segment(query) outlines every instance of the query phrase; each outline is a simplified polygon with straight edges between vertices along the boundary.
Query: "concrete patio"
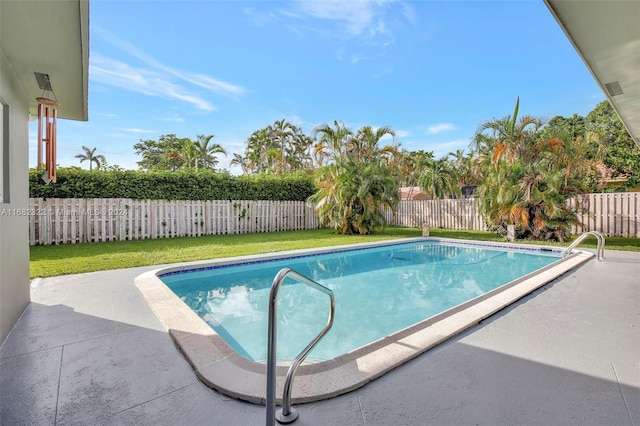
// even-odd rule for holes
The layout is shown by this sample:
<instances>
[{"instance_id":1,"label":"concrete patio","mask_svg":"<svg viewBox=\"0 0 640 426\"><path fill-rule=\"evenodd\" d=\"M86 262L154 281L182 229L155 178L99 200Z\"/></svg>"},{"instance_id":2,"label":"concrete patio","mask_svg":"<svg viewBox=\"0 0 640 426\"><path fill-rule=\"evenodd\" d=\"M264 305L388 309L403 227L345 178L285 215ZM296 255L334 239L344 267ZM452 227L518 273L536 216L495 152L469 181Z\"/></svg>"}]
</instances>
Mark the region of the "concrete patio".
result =
<instances>
[{"instance_id":1,"label":"concrete patio","mask_svg":"<svg viewBox=\"0 0 640 426\"><path fill-rule=\"evenodd\" d=\"M506 425L525 424L548 425L640 425L640 253L607 251L604 263L593 260L549 284L460 335L444 343L360 389L334 399L296 406L301 414L295 425ZM134 277L157 266L33 280L30 304L0 349L0 424L11 425L264 425L266 407L229 399L202 385L135 287Z\"/></svg>"}]
</instances>

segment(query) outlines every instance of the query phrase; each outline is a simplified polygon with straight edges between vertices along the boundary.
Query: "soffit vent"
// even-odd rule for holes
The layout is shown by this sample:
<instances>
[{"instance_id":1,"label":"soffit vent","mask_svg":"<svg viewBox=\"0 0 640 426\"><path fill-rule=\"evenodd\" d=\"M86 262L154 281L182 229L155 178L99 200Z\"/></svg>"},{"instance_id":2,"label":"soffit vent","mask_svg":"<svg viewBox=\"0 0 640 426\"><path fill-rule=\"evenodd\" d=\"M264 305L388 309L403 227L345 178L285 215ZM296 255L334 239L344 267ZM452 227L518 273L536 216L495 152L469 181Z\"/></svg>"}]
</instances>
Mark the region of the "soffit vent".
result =
<instances>
[{"instance_id":1,"label":"soffit vent","mask_svg":"<svg viewBox=\"0 0 640 426\"><path fill-rule=\"evenodd\" d=\"M612 96L622 95L623 93L622 89L619 82L615 81L616 82L606 83L605 86L610 96L614 97Z\"/></svg>"}]
</instances>

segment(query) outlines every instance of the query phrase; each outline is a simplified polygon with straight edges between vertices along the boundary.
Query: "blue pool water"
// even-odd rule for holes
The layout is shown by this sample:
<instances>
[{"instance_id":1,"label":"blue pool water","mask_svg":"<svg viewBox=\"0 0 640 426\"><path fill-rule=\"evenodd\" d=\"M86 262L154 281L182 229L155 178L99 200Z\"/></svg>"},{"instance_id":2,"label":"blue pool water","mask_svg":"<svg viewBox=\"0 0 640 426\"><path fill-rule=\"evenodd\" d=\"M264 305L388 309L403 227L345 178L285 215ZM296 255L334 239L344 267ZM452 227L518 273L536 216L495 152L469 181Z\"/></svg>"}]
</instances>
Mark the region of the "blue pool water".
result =
<instances>
[{"instance_id":1,"label":"blue pool water","mask_svg":"<svg viewBox=\"0 0 640 426\"><path fill-rule=\"evenodd\" d=\"M521 251L433 241L422 241L331 253L291 257L281 260L260 261L234 265L226 265L160 274L160 279L221 335L238 353L253 361L265 361L267 348L267 312L270 287L277 272L284 267L292 268L331 289L335 293L336 307L334 326L306 359L313 361L331 359L410 326L474 298L552 263L560 258L560 254L539 250ZM278 359L293 359L326 324L329 307L328 295L287 278L280 289L278 311Z\"/></svg>"}]
</instances>

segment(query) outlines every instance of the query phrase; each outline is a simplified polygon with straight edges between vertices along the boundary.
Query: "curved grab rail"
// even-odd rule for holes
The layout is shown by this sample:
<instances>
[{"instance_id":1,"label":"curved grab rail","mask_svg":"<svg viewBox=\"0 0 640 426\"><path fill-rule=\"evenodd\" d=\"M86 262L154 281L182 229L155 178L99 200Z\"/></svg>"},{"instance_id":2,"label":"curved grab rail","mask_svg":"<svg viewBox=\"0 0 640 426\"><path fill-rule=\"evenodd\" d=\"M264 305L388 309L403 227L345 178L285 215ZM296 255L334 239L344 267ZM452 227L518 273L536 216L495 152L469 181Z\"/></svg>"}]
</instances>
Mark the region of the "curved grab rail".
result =
<instances>
[{"instance_id":1,"label":"curved grab rail","mask_svg":"<svg viewBox=\"0 0 640 426\"><path fill-rule=\"evenodd\" d=\"M298 416L297 410L291 407L291 389L296 370L309 353L332 326L335 312L335 300L333 292L329 289L294 270L289 268L282 268L275 277L272 284L269 297L268 326L267 380L266 421L267 426L275 426L275 418L280 423L290 423L296 420ZM281 284L288 275L298 281L324 293L330 297L330 309L328 321L324 328L319 333L301 352L293 361L288 370L284 386L282 405L282 409L275 413L276 369L277 325L277 297Z\"/></svg>"},{"instance_id":2,"label":"curved grab rail","mask_svg":"<svg viewBox=\"0 0 640 426\"><path fill-rule=\"evenodd\" d=\"M586 231L579 236L573 243L562 252L562 257L565 257L570 254L571 250L576 247L586 238L590 235L592 235L596 237L598 241L597 246L597 261L603 261L604 257L605 238L603 234L597 231Z\"/></svg>"}]
</instances>

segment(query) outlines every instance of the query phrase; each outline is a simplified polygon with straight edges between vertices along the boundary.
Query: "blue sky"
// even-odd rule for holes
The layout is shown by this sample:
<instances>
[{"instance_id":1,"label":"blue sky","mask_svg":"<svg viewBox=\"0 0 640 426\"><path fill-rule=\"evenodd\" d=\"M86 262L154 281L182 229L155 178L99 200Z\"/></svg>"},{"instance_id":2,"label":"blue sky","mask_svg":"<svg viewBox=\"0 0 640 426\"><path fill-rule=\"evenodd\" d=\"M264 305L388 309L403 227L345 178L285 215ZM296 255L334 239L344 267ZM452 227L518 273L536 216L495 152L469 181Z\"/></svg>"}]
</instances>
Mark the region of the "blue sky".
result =
<instances>
[{"instance_id":1,"label":"blue sky","mask_svg":"<svg viewBox=\"0 0 640 426\"><path fill-rule=\"evenodd\" d=\"M466 149L478 125L486 120L510 114L519 95L521 113L547 117L588 113L605 97L542 1L329 1L119 1L91 0L90 17L89 122L61 120L58 127L59 165L89 167L73 157L85 146L94 147L113 165L137 169L133 145L143 139L155 139L169 133L194 139L199 134L210 135L229 152L219 165L237 175L240 171L228 166L233 153L243 153L249 134L283 118L301 127L308 135L319 124L341 120L354 130L364 125L394 127L404 149L433 151L439 157L457 149ZM35 166L35 134L37 126L31 123L31 165Z\"/></svg>"}]
</instances>

